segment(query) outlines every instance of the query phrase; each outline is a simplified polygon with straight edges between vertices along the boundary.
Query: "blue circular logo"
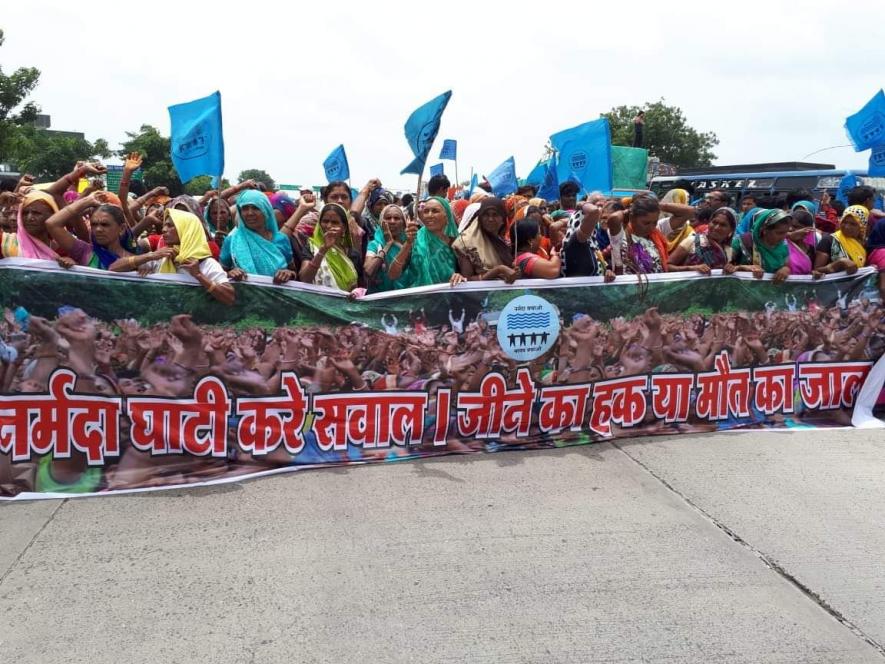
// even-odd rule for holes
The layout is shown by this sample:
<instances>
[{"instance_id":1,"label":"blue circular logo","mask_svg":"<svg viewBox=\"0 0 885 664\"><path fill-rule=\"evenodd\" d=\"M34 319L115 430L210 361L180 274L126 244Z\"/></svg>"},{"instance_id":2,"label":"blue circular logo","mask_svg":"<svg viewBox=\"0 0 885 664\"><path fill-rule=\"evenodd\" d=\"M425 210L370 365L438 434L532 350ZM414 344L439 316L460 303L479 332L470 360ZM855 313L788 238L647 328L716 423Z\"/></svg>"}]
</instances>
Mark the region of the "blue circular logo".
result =
<instances>
[{"instance_id":1,"label":"blue circular logo","mask_svg":"<svg viewBox=\"0 0 885 664\"><path fill-rule=\"evenodd\" d=\"M571 154L570 159L570 164L573 170L579 170L583 169L586 165L587 161L587 154L583 151L579 150Z\"/></svg>"},{"instance_id":2,"label":"blue circular logo","mask_svg":"<svg viewBox=\"0 0 885 664\"><path fill-rule=\"evenodd\" d=\"M555 306L540 297L533 295L522 295L511 300L501 311L497 324L497 335L500 346L507 356L518 361L528 361L540 357L552 347L558 337L560 330L559 313Z\"/></svg>"}]
</instances>

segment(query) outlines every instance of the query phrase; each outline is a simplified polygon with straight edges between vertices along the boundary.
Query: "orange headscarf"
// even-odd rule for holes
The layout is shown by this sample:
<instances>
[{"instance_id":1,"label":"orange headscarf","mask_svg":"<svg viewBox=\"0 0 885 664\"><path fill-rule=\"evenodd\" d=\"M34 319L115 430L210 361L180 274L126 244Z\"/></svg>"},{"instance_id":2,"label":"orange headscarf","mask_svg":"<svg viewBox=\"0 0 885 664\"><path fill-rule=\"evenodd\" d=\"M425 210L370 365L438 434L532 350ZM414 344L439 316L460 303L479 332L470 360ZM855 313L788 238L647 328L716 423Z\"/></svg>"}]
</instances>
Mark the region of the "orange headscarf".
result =
<instances>
[{"instance_id":1,"label":"orange headscarf","mask_svg":"<svg viewBox=\"0 0 885 664\"><path fill-rule=\"evenodd\" d=\"M507 213L506 234L505 236L509 242L511 226L518 220L516 216L519 211L522 210L528 206L528 200L526 197L518 195L512 195L504 201L506 213ZM523 216L526 214L523 211Z\"/></svg>"},{"instance_id":2,"label":"orange headscarf","mask_svg":"<svg viewBox=\"0 0 885 664\"><path fill-rule=\"evenodd\" d=\"M470 205L470 201L466 199L457 199L452 204L452 208L455 218L456 222L460 223L462 219L465 209Z\"/></svg>"}]
</instances>

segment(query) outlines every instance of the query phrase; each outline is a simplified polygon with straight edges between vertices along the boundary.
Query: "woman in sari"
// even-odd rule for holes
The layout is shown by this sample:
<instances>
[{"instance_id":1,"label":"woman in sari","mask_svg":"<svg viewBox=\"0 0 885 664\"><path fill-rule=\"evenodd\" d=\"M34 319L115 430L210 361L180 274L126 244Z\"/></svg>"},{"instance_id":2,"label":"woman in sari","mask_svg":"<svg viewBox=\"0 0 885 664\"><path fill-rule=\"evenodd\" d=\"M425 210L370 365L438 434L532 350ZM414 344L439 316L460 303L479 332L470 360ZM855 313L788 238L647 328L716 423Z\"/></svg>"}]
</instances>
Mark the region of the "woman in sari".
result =
<instances>
[{"instance_id":1,"label":"woman in sari","mask_svg":"<svg viewBox=\"0 0 885 664\"><path fill-rule=\"evenodd\" d=\"M661 208L656 198L648 195L635 195L626 211L612 213L608 219L608 231L611 241L611 258L616 273L643 274L660 273L669 271L669 258L666 239L657 226Z\"/></svg>"},{"instance_id":2,"label":"woman in sari","mask_svg":"<svg viewBox=\"0 0 885 664\"><path fill-rule=\"evenodd\" d=\"M866 228L869 218L869 211L862 205L852 205L845 209L841 217L838 230L831 235L824 238L819 242L816 250L815 263L813 275L818 279L821 275L844 271L848 274L852 274L866 265L867 251L863 243L866 233Z\"/></svg>"},{"instance_id":3,"label":"woman in sari","mask_svg":"<svg viewBox=\"0 0 885 664\"><path fill-rule=\"evenodd\" d=\"M390 277L396 281L401 271L411 265L415 271L416 279L410 286L424 286L449 282L452 287L467 280L457 271L458 261L451 245L458 236L454 215L447 200L440 197L431 197L425 201L421 213L422 227L417 231L410 225L415 238L413 243L408 239L411 230L407 227L407 240L395 260L391 263Z\"/></svg>"},{"instance_id":4,"label":"woman in sari","mask_svg":"<svg viewBox=\"0 0 885 664\"><path fill-rule=\"evenodd\" d=\"M562 269L562 264L559 254L555 251L549 260L538 255L541 242L540 224L535 220L530 218L525 218L516 222L512 229L512 243L516 250L516 257L513 265L524 278L532 278L554 279L560 276Z\"/></svg>"},{"instance_id":5,"label":"woman in sari","mask_svg":"<svg viewBox=\"0 0 885 664\"><path fill-rule=\"evenodd\" d=\"M511 266L513 259L513 251L506 241L506 213L503 201L495 197L488 197L481 200L477 213L452 245L458 260L459 272L469 280L485 280L502 279L511 282L517 278L517 273Z\"/></svg>"},{"instance_id":6,"label":"woman in sari","mask_svg":"<svg viewBox=\"0 0 885 664\"><path fill-rule=\"evenodd\" d=\"M680 244L692 235L694 231L689 221L693 216L693 209L689 204L689 194L685 189L676 188L668 191L660 201L661 212L658 222L658 228L666 239L668 252L673 253Z\"/></svg>"},{"instance_id":7,"label":"woman in sari","mask_svg":"<svg viewBox=\"0 0 885 664\"><path fill-rule=\"evenodd\" d=\"M789 265L789 250L786 240L790 228L791 216L782 210L759 209L752 215L750 232L735 237L732 242L734 253L733 261L736 266L736 271L748 271L753 273L756 278L761 278L764 273L773 273L775 283L781 282L791 275L791 269Z\"/></svg>"},{"instance_id":8,"label":"woman in sari","mask_svg":"<svg viewBox=\"0 0 885 664\"><path fill-rule=\"evenodd\" d=\"M248 274L254 274L272 277L275 284L281 284L297 278L291 246L289 239L279 231L271 202L266 195L256 190L246 190L236 198L237 214L240 222L223 244L220 260L223 267L229 271L229 277L235 281L246 279Z\"/></svg>"},{"instance_id":9,"label":"woman in sari","mask_svg":"<svg viewBox=\"0 0 885 664\"><path fill-rule=\"evenodd\" d=\"M804 201L795 204L792 208L790 230L787 239L789 254L788 264L793 275L803 275L812 274L813 265L815 257L816 246L822 238L816 231L814 227L815 220L813 214L802 204L808 201Z\"/></svg>"},{"instance_id":10,"label":"woman in sari","mask_svg":"<svg viewBox=\"0 0 885 664\"><path fill-rule=\"evenodd\" d=\"M877 267L879 271L879 286L880 298L885 302L885 217L875 222L869 235L867 246L868 253L867 260L867 265Z\"/></svg>"},{"instance_id":11,"label":"woman in sari","mask_svg":"<svg viewBox=\"0 0 885 664\"><path fill-rule=\"evenodd\" d=\"M359 259L359 254L354 253L347 209L336 203L326 203L320 214L319 221L314 228L312 235L306 238L297 234L292 236L295 253L301 261L299 281L330 287L349 292L358 286L359 278L355 261Z\"/></svg>"},{"instance_id":12,"label":"woman in sari","mask_svg":"<svg viewBox=\"0 0 885 664\"><path fill-rule=\"evenodd\" d=\"M737 214L731 208L723 207L715 211L709 223L706 231L694 233L685 238L669 255L669 263L670 271L694 271L704 274L710 274L711 269L723 269L727 274L735 271L731 261L733 253L731 242L737 223Z\"/></svg>"},{"instance_id":13,"label":"woman in sari","mask_svg":"<svg viewBox=\"0 0 885 664\"><path fill-rule=\"evenodd\" d=\"M118 259L129 257L135 253L131 245L131 235L125 221L124 213L117 197L103 191L99 191L74 201L51 216L46 222L46 227L56 246L68 259L60 259L60 264L65 267L77 265L106 270ZM91 242L85 242L77 237L68 230L68 226L81 220L84 214L91 209L90 228Z\"/></svg>"},{"instance_id":14,"label":"woman in sari","mask_svg":"<svg viewBox=\"0 0 885 664\"><path fill-rule=\"evenodd\" d=\"M382 292L411 287L417 279L418 276L411 263L403 268L393 268L394 262L407 243L411 249L416 238L417 224L407 234L407 226L403 209L394 204L388 204L379 212L379 221L372 240L368 244L366 258L364 264L364 274L369 285L368 292ZM396 273L396 279L392 278L392 273Z\"/></svg>"},{"instance_id":15,"label":"woman in sari","mask_svg":"<svg viewBox=\"0 0 885 664\"><path fill-rule=\"evenodd\" d=\"M22 258L59 261L60 255L55 249L59 248L50 235L46 223L51 217L59 212L59 207L54 197L42 191L31 191L22 200L17 213L17 232L4 238L3 247L3 257L17 256ZM78 236L82 236L85 232L83 228L78 231Z\"/></svg>"},{"instance_id":16,"label":"woman in sari","mask_svg":"<svg viewBox=\"0 0 885 664\"><path fill-rule=\"evenodd\" d=\"M190 213L197 217L203 227L205 236L213 258L218 260L220 253L220 248L218 244L215 240L209 224L203 216L203 212L197 200L190 195L182 194L173 199L167 204L167 208L174 209ZM162 241L158 244L157 248L164 246Z\"/></svg>"},{"instance_id":17,"label":"woman in sari","mask_svg":"<svg viewBox=\"0 0 885 664\"><path fill-rule=\"evenodd\" d=\"M190 275L217 301L226 305L234 304L236 297L235 291L222 267L212 256L202 222L196 215L176 209L167 209L164 214L163 233L164 246L153 252L119 259L108 268L115 272L137 271L143 276L153 273Z\"/></svg>"},{"instance_id":18,"label":"woman in sari","mask_svg":"<svg viewBox=\"0 0 885 664\"><path fill-rule=\"evenodd\" d=\"M204 204L203 217L204 221L208 227L211 235L217 244L222 244L225 238L231 230L231 220L230 207L226 200L217 196L213 196Z\"/></svg>"}]
</instances>

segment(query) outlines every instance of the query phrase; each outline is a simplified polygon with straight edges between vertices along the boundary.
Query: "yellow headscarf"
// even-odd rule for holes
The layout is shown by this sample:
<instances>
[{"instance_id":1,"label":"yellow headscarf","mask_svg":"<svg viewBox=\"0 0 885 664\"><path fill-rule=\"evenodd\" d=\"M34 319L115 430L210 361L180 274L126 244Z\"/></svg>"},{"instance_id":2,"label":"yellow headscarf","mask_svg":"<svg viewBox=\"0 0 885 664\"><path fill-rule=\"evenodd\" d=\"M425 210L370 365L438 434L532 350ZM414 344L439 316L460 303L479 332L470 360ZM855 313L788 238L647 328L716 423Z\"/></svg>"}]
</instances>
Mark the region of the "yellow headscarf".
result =
<instances>
[{"instance_id":1,"label":"yellow headscarf","mask_svg":"<svg viewBox=\"0 0 885 664\"><path fill-rule=\"evenodd\" d=\"M162 261L159 272L164 273L177 273L177 265L194 260L201 260L212 256L202 223L198 217L192 213L174 209L167 209L165 212L166 218L171 218L179 237L179 244L174 246L178 249L178 253L174 260L167 258Z\"/></svg>"},{"instance_id":2,"label":"yellow headscarf","mask_svg":"<svg viewBox=\"0 0 885 664\"><path fill-rule=\"evenodd\" d=\"M687 238L693 235L694 231L690 224L686 221L680 230L674 234L672 233L666 237L668 251L671 253ZM689 195L687 191L679 188L675 188L668 191L661 200L661 203L668 203L682 205L687 205L689 201ZM664 219L668 214L662 211L659 218Z\"/></svg>"},{"instance_id":3,"label":"yellow headscarf","mask_svg":"<svg viewBox=\"0 0 885 664\"><path fill-rule=\"evenodd\" d=\"M682 205L688 205L688 193L685 189L676 188L668 191L661 200L662 203L670 203Z\"/></svg>"},{"instance_id":4,"label":"yellow headscarf","mask_svg":"<svg viewBox=\"0 0 885 664\"><path fill-rule=\"evenodd\" d=\"M862 242L856 239L846 237L841 230L841 221L848 217L852 217L859 223L861 230L861 238L865 237L867 224L869 217L869 213L865 207L858 205L852 205L845 209L840 220L840 229L831 235L837 240L849 258L860 268L864 267L866 263L867 252Z\"/></svg>"}]
</instances>

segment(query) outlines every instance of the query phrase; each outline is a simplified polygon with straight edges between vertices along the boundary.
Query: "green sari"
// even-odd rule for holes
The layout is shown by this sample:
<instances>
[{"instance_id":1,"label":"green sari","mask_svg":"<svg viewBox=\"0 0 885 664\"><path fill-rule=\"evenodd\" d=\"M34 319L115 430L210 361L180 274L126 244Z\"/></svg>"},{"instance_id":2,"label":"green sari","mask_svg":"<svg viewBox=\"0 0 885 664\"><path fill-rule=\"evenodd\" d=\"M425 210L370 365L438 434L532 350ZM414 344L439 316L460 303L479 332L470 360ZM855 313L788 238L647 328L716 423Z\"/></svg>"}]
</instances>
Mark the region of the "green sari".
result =
<instances>
[{"instance_id":1,"label":"green sari","mask_svg":"<svg viewBox=\"0 0 885 664\"><path fill-rule=\"evenodd\" d=\"M418 233L412 253L412 262L416 262L417 274L417 280L411 286L420 286L447 283L455 272L457 265L457 258L449 243L441 239L422 226ZM446 237L455 238L458 234L457 225L450 204L446 199L439 197L430 197L442 205L447 217L447 222L444 232Z\"/></svg>"},{"instance_id":2,"label":"green sari","mask_svg":"<svg viewBox=\"0 0 885 664\"><path fill-rule=\"evenodd\" d=\"M390 279L388 275L389 270L401 250L401 246L394 243L384 258L384 263L376 274L371 285L368 289L370 293L388 291L409 288L415 285L419 276L416 263L410 260L403 268L400 277L394 280ZM387 244L383 229L383 225L379 222L375 227L373 239L367 244L367 251L377 255ZM398 237L393 239L402 244L406 241L406 236L403 230ZM384 218L387 206L381 213L380 219Z\"/></svg>"}]
</instances>

